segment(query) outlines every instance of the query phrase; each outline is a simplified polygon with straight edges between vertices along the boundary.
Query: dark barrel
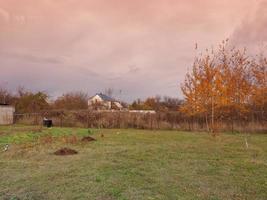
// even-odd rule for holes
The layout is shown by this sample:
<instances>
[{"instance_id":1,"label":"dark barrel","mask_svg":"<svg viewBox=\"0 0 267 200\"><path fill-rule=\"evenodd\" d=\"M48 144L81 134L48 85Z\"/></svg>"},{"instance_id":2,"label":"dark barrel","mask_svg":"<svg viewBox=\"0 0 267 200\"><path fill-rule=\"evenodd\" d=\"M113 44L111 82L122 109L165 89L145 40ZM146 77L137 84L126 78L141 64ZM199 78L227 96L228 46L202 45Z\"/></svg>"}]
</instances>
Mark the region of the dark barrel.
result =
<instances>
[{"instance_id":1,"label":"dark barrel","mask_svg":"<svg viewBox=\"0 0 267 200\"><path fill-rule=\"evenodd\" d=\"M43 122L43 126L49 127L48 128L53 126L52 120L48 119L44 119Z\"/></svg>"}]
</instances>

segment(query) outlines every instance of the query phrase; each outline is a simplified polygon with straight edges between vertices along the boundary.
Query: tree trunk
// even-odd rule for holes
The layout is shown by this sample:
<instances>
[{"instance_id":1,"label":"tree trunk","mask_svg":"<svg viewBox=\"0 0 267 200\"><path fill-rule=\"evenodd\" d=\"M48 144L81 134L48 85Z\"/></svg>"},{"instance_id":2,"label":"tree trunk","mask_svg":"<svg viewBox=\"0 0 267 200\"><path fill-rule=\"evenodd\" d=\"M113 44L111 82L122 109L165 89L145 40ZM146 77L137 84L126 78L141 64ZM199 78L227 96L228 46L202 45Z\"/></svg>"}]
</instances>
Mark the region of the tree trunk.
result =
<instances>
[{"instance_id":1,"label":"tree trunk","mask_svg":"<svg viewBox=\"0 0 267 200\"><path fill-rule=\"evenodd\" d=\"M211 125L212 133L214 133L214 102L213 95L211 101L212 101L211 104L212 104L211 107L212 105L211 112Z\"/></svg>"},{"instance_id":2,"label":"tree trunk","mask_svg":"<svg viewBox=\"0 0 267 200\"><path fill-rule=\"evenodd\" d=\"M206 112L205 118L206 124L207 132L210 132L209 124L208 119L208 114Z\"/></svg>"}]
</instances>

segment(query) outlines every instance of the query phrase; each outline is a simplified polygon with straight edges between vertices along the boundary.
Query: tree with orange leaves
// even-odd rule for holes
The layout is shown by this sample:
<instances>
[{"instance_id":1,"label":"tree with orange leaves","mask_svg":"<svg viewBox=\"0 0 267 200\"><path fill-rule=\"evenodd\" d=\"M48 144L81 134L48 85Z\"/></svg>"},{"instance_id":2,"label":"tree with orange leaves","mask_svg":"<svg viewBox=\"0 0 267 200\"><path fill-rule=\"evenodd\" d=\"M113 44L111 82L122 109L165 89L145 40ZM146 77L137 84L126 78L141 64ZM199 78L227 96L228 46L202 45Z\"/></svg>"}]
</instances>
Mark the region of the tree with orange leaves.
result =
<instances>
[{"instance_id":1,"label":"tree with orange leaves","mask_svg":"<svg viewBox=\"0 0 267 200\"><path fill-rule=\"evenodd\" d=\"M264 117L267 113L267 59L262 55L260 55L256 61L253 64L251 68L252 80L252 91L251 102L255 110L260 112L261 118L265 118Z\"/></svg>"},{"instance_id":2,"label":"tree with orange leaves","mask_svg":"<svg viewBox=\"0 0 267 200\"><path fill-rule=\"evenodd\" d=\"M246 49L242 50L234 48L230 48L228 45L228 41L226 40L219 46L218 50L207 51L207 54L195 59L193 66L192 72L187 74L184 82L181 87L182 91L185 96L185 103L181 110L189 116L205 116L208 130L214 131L215 127L215 120L218 119L228 118L233 123L235 119L239 122L247 116L251 94L252 85L251 78L251 72L252 59L246 55ZM262 83L265 79L258 75L263 73L262 64L258 67L254 66L254 77L257 71L257 83L260 87L255 87L255 92L266 94L262 89ZM258 94L254 96L263 104L263 99L267 99L262 94L260 98Z\"/></svg>"},{"instance_id":3,"label":"tree with orange leaves","mask_svg":"<svg viewBox=\"0 0 267 200\"><path fill-rule=\"evenodd\" d=\"M215 61L215 57L212 53L211 56L207 55L202 58L196 58L193 67L192 73L188 73L184 83L181 87L182 91L185 96L185 103L183 107L182 106L182 111L192 116L197 115L205 115L207 129L209 132L211 123L211 129L213 132L214 126L215 107L217 103L217 82L216 82L218 71Z\"/></svg>"}]
</instances>

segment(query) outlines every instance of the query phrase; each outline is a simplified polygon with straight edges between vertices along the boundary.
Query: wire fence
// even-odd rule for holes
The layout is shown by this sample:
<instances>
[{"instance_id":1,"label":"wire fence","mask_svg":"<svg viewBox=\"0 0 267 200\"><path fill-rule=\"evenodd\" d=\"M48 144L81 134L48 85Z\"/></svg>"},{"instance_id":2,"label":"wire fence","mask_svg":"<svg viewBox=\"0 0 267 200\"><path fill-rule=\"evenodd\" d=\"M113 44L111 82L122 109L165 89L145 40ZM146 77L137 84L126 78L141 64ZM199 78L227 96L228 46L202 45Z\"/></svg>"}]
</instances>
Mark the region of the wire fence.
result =
<instances>
[{"instance_id":1,"label":"wire fence","mask_svg":"<svg viewBox=\"0 0 267 200\"><path fill-rule=\"evenodd\" d=\"M58 110L54 111L48 111L37 113L33 113L15 114L14 118L16 124L33 125L42 125L44 117L52 120L54 126L63 127L72 127L95 128L125 128L148 129L166 129L192 131L207 131L207 123L205 117L188 117L179 112L168 112L146 113L136 112L134 113L126 111L99 111L79 110L75 111ZM217 131L259 132L267 133L267 123L266 119L252 117L249 119L244 120L224 119L217 118L214 129Z\"/></svg>"}]
</instances>

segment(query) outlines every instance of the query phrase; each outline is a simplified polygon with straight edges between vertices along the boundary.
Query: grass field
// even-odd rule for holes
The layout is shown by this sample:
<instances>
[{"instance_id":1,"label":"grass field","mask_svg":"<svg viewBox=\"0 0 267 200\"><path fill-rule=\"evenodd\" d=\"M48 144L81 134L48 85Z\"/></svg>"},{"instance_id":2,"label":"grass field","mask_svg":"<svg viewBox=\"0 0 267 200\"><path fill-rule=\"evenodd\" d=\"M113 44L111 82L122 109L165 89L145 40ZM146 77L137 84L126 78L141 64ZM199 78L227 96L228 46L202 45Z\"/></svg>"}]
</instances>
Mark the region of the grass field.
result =
<instances>
[{"instance_id":1,"label":"grass field","mask_svg":"<svg viewBox=\"0 0 267 200\"><path fill-rule=\"evenodd\" d=\"M64 128L41 129L37 127L25 126L0 126L0 199L34 199L38 200L45 199L59 199L120 200L167 200L200 199L207 200L227 199L267 200L267 135L257 134L248 136L248 150L245 145L244 134L223 134L215 138L205 133L195 133L171 131L124 130L95 130ZM63 156L57 156L52 153L62 147L69 147L78 151L77 155ZM95 142L82 143L78 140L87 135L96 138ZM4 144L10 144L9 149L3 153Z\"/></svg>"}]
</instances>

